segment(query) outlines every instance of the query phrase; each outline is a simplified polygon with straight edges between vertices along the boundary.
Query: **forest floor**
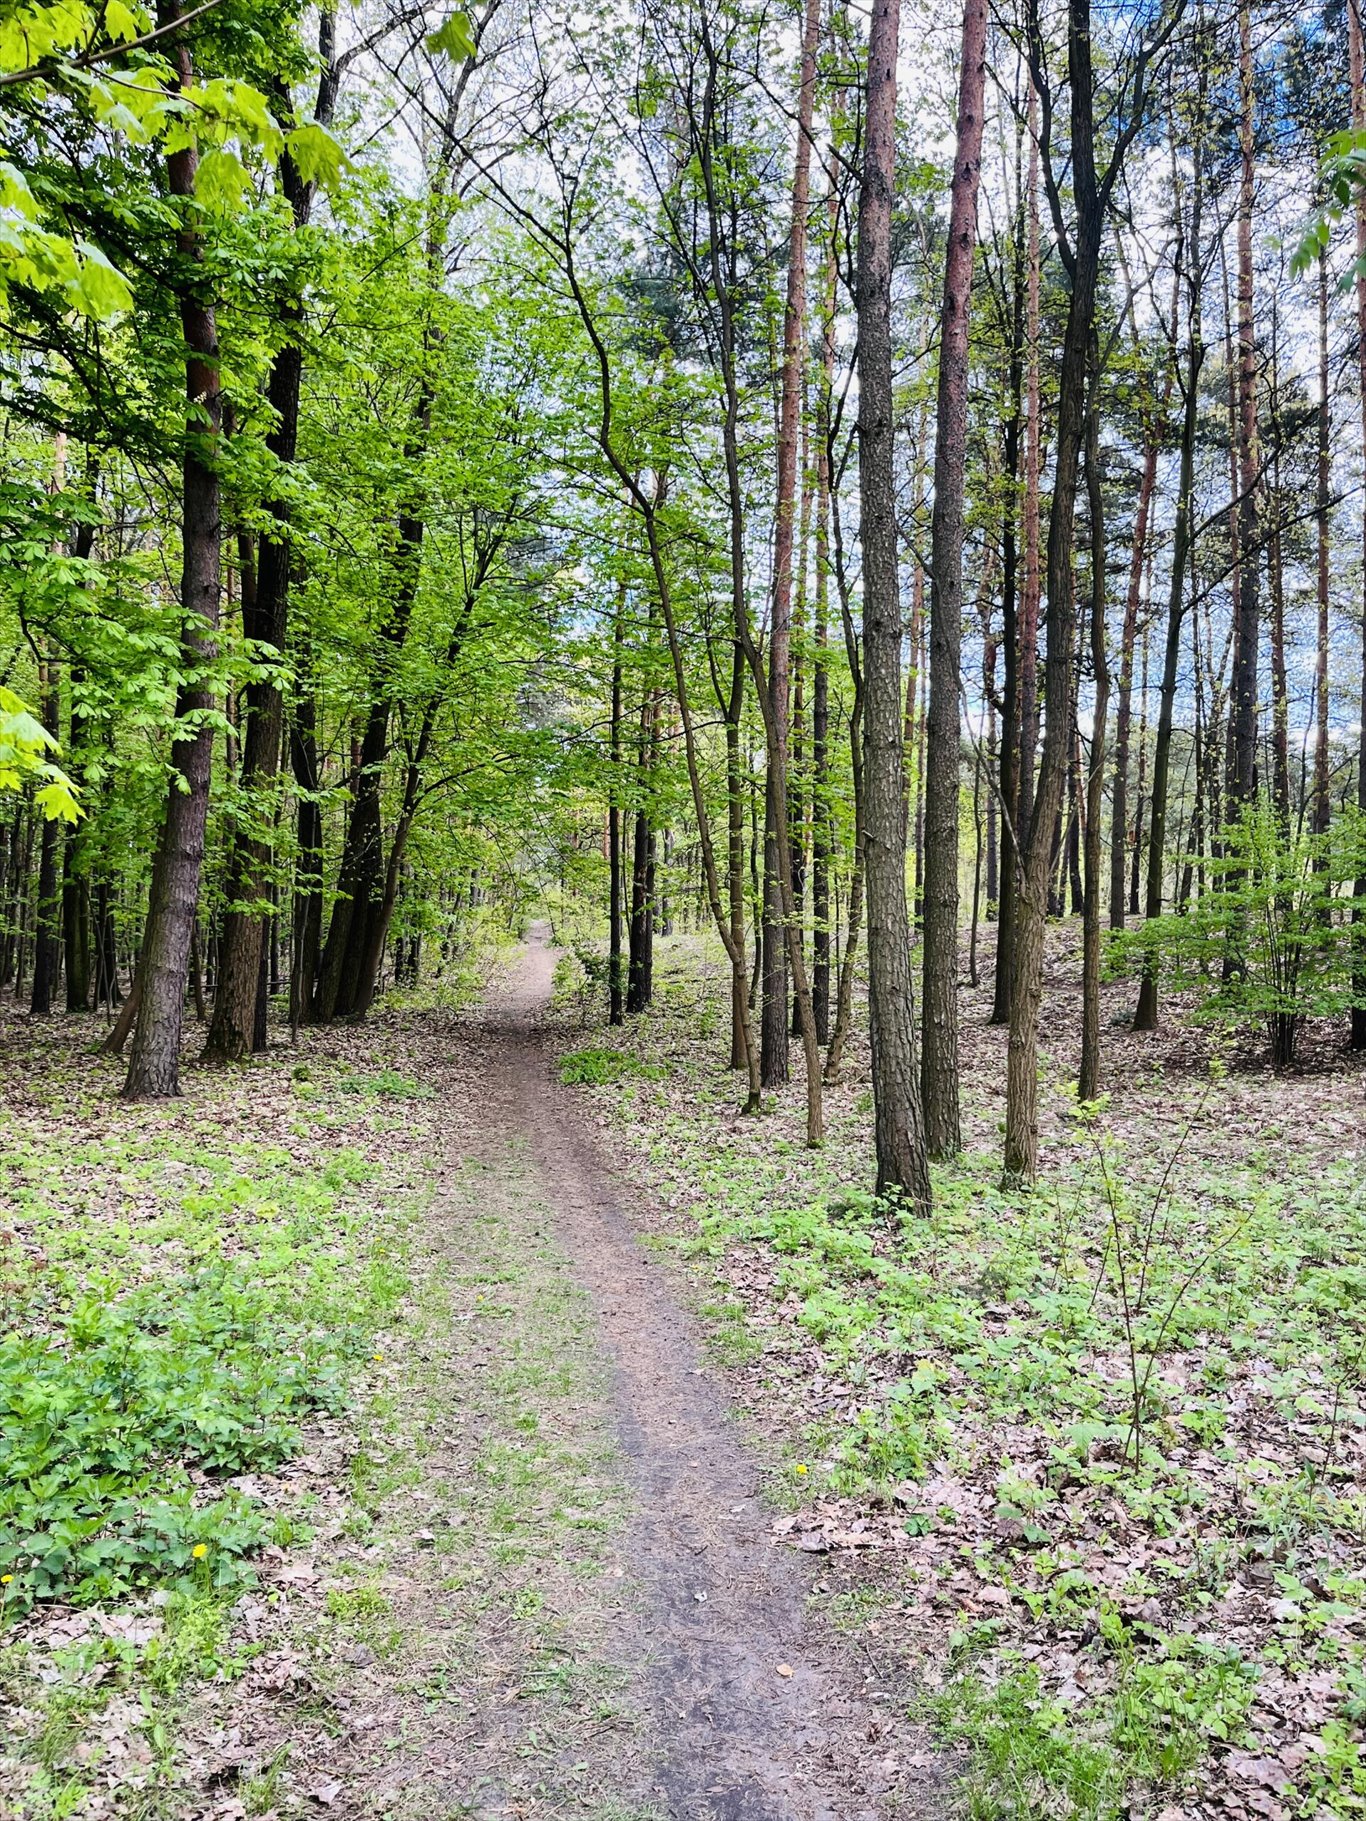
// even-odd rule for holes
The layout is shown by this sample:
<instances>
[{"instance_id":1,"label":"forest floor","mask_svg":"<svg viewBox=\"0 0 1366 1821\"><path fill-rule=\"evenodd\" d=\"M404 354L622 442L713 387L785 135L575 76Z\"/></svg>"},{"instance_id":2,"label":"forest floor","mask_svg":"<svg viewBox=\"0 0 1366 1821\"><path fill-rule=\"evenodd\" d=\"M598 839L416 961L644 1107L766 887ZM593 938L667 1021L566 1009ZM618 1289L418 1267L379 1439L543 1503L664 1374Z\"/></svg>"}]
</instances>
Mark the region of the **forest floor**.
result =
<instances>
[{"instance_id":1,"label":"forest floor","mask_svg":"<svg viewBox=\"0 0 1366 1821\"><path fill-rule=\"evenodd\" d=\"M775 1439L732 1423L723 1366L684 1307L688 1274L638 1243L646 1208L606 1168L587 1132L589 1110L553 1074L561 1039L543 1024L555 957L534 940L499 970L480 1010L394 1011L360 1030L309 1032L243 1071L186 1070L184 1098L169 1107L125 1107L89 1020L9 1021L1 1151L0 1284L7 1336L0 1351L0 1587L9 1624L0 1645L0 1813L37 1821L108 1816L229 1821L303 1814L447 1821L459 1816L728 1817L753 1821L860 1821L940 1812L943 1779L910 1703L908 1666L829 1621L823 1565L772 1530L785 1475Z\"/></svg>"},{"instance_id":2,"label":"forest floor","mask_svg":"<svg viewBox=\"0 0 1366 1821\"><path fill-rule=\"evenodd\" d=\"M842 1084L826 1095L827 1145L806 1150L800 1083L774 1095L761 1119L744 1119L719 1047L728 1029L726 969L696 937L662 945L651 1015L613 1033L591 1011L562 1071L596 1101L603 1140L646 1187L660 1238L692 1263L736 1404L785 1451L788 1504L774 1531L822 1566L828 1607L879 1661L914 1667L917 1711L951 1759L958 1803L973 1817L1152 1817L1156 1821L1348 1816L1366 1811L1366 1072L1328 1026L1307 1032L1300 1073L1273 1076L1256 1041L1230 1046L1171 1003L1155 1036L1129 1033L1130 985L1105 989L1106 1100L1079 1110L1072 1090L1079 1042L1078 926L1051 930L1042 1069L1043 1180L1032 1197L998 1189L1006 1033L990 1027L987 987L962 994L965 1155L936 1174L937 1208L928 1220L892 1212L868 1195L869 1101L866 1052L854 1050Z\"/></svg>"},{"instance_id":3,"label":"forest floor","mask_svg":"<svg viewBox=\"0 0 1366 1821\"><path fill-rule=\"evenodd\" d=\"M1052 931L1044 1065L1044 1180L1032 1197L998 1190L1003 1044L980 990L963 993L965 1157L937 1174L933 1217L896 1216L868 1194L870 1099L861 1046L827 1099L828 1145L806 1151L798 1083L746 1120L724 1060L725 972L695 936L660 942L654 1006L624 1032L603 1026L579 962L536 941L503 954L479 1003L391 1004L362 1028L307 1032L241 1071L188 1069L178 1103L126 1107L92 1019L6 1020L0 1228L0 1813L24 1821L267 1821L306 1816L873 1821L947 1814L1068 1821L1291 1821L1366 1813L1366 1528L1363 1321L1366 1316L1366 1075L1327 1029L1311 1033L1302 1074L1272 1077L1255 1049L1217 1048L1180 1007L1153 1039L1123 1030L1127 988L1107 989L1107 1104L1080 1116L1067 1090L1076 1050L1076 928Z\"/></svg>"}]
</instances>

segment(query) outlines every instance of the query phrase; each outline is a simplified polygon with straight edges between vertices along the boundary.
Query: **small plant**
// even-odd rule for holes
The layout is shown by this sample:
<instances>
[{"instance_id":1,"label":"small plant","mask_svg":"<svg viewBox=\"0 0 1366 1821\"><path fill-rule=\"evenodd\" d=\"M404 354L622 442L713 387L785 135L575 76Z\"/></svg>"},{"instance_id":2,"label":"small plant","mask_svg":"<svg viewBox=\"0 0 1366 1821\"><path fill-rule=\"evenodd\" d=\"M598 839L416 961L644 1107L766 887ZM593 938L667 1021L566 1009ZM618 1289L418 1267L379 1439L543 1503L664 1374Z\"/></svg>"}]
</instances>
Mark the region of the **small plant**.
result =
<instances>
[{"instance_id":1,"label":"small plant","mask_svg":"<svg viewBox=\"0 0 1366 1821\"><path fill-rule=\"evenodd\" d=\"M665 1072L661 1067L644 1063L624 1051L599 1046L582 1049L563 1056L559 1064L559 1078L566 1085L602 1086L629 1076L661 1079Z\"/></svg>"}]
</instances>

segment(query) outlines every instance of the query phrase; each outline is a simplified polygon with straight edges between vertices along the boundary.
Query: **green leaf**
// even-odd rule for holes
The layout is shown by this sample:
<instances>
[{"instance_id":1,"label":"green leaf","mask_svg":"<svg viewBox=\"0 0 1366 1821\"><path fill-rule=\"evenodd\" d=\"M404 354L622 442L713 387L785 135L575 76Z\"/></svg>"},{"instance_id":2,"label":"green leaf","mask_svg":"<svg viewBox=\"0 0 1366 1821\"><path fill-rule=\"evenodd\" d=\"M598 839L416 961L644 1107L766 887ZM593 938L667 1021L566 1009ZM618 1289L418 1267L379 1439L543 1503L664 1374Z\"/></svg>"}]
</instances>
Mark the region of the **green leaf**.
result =
<instances>
[{"instance_id":1,"label":"green leaf","mask_svg":"<svg viewBox=\"0 0 1366 1821\"><path fill-rule=\"evenodd\" d=\"M107 0L105 11L105 28L111 38L125 42L135 39L140 36L145 27L135 12L121 0Z\"/></svg>"},{"instance_id":2,"label":"green leaf","mask_svg":"<svg viewBox=\"0 0 1366 1821\"><path fill-rule=\"evenodd\" d=\"M454 59L473 60L477 54L477 45L468 14L460 11L450 15L437 31L429 35L426 41L428 49L435 53L442 53Z\"/></svg>"},{"instance_id":3,"label":"green leaf","mask_svg":"<svg viewBox=\"0 0 1366 1821\"><path fill-rule=\"evenodd\" d=\"M318 123L308 123L291 131L286 140L286 148L305 183L314 183L326 190L335 187L344 171L352 167L335 138Z\"/></svg>"},{"instance_id":4,"label":"green leaf","mask_svg":"<svg viewBox=\"0 0 1366 1821\"><path fill-rule=\"evenodd\" d=\"M231 211L240 209L249 186L248 175L236 153L222 147L210 147L200 157L195 179L195 194L207 207Z\"/></svg>"},{"instance_id":5,"label":"green leaf","mask_svg":"<svg viewBox=\"0 0 1366 1821\"><path fill-rule=\"evenodd\" d=\"M133 309L133 295L127 281L96 245L82 240L79 244L80 262L74 285L68 285L68 293L76 307L84 314L96 320L107 321Z\"/></svg>"}]
</instances>

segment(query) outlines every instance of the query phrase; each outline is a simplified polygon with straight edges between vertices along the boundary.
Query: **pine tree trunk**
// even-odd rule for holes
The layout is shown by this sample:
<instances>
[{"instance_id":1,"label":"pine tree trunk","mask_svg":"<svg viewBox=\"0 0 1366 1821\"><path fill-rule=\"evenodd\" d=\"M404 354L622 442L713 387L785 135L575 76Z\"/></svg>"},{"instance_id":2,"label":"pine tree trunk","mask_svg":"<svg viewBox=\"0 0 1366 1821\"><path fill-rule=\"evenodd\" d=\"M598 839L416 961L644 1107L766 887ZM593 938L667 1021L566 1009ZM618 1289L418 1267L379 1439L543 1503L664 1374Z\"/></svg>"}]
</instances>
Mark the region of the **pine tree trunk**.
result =
<instances>
[{"instance_id":1,"label":"pine tree trunk","mask_svg":"<svg viewBox=\"0 0 1366 1821\"><path fill-rule=\"evenodd\" d=\"M1078 1098L1084 1103L1096 1101L1101 1087L1101 833L1110 678L1106 634L1106 586L1104 498L1100 472L1098 422L1099 350L1093 334L1092 349L1092 394L1088 422L1085 460L1090 540L1090 640L1094 689L1092 739L1089 770L1086 781L1086 815L1083 908L1083 1013Z\"/></svg>"},{"instance_id":2,"label":"pine tree trunk","mask_svg":"<svg viewBox=\"0 0 1366 1821\"><path fill-rule=\"evenodd\" d=\"M873 0L868 56L867 97L857 256L859 469L862 508L864 716L864 829L868 919L869 993L878 1192L902 1195L918 1210L929 1210L931 1192L921 1106L905 874L905 788L902 721L900 600L898 587L891 326L891 254L899 0Z\"/></svg>"},{"instance_id":3,"label":"pine tree trunk","mask_svg":"<svg viewBox=\"0 0 1366 1821\"><path fill-rule=\"evenodd\" d=\"M1318 263L1318 316L1319 398L1317 413L1316 519L1316 596L1317 604L1315 686L1316 715L1312 828L1317 835L1326 834L1331 815L1329 729L1330 511L1331 489L1331 413L1328 322L1329 291L1325 251L1320 252Z\"/></svg>"},{"instance_id":4,"label":"pine tree trunk","mask_svg":"<svg viewBox=\"0 0 1366 1821\"><path fill-rule=\"evenodd\" d=\"M1054 481L1047 550L1048 609L1045 666L1045 731L1024 853L1018 916L1017 974L1012 999L1008 1052L1004 1180L1009 1186L1033 1182L1038 1170L1038 1032L1043 983L1045 925L1053 843L1066 783L1072 712L1075 623L1072 559L1079 463L1084 439L1088 372L1105 204L1095 172L1090 0L1069 0L1068 57L1071 116L1072 183L1076 214L1075 244L1064 257L1071 283L1059 376ZM1036 0L1029 0L1031 41L1040 44ZM1117 152L1107 172L1107 183L1117 175Z\"/></svg>"},{"instance_id":5,"label":"pine tree trunk","mask_svg":"<svg viewBox=\"0 0 1366 1821\"><path fill-rule=\"evenodd\" d=\"M1156 427L1149 429L1135 515L1134 533L1120 651L1112 807L1110 870L1110 927L1121 930L1125 925L1126 871L1128 828L1128 780L1132 715L1132 683L1149 519L1158 463L1159 435Z\"/></svg>"},{"instance_id":6,"label":"pine tree trunk","mask_svg":"<svg viewBox=\"0 0 1366 1821\"><path fill-rule=\"evenodd\" d=\"M1145 920L1153 923L1162 909L1171 748L1183 618L1185 610L1184 586L1193 533L1196 434L1198 429L1199 385L1204 353L1200 316L1200 287L1203 172L1197 126L1195 166L1187 270L1188 352L1184 379L1179 482L1174 535L1163 671L1153 763ZM1146 951L1133 1027L1141 1032L1158 1028L1158 956L1151 945ZM1183 249L1178 247L1177 270L1181 271Z\"/></svg>"},{"instance_id":7,"label":"pine tree trunk","mask_svg":"<svg viewBox=\"0 0 1366 1821\"><path fill-rule=\"evenodd\" d=\"M1256 383L1256 349L1253 286L1252 218L1255 198L1254 72L1249 4L1244 3L1239 9L1240 177L1237 230L1237 361L1238 541L1241 560L1237 588L1233 683L1233 765L1228 794L1230 812L1236 814L1255 799L1257 782L1259 616L1258 506L1259 478Z\"/></svg>"},{"instance_id":8,"label":"pine tree trunk","mask_svg":"<svg viewBox=\"0 0 1366 1821\"><path fill-rule=\"evenodd\" d=\"M1019 511L1020 442L1025 345L1026 273L1026 208L1022 170L1021 140L1017 133L1016 172L1019 191L1013 254L1013 296L1007 380L1010 408L1002 429L1002 641L1004 674L999 754L1000 854L995 969L990 1024L1008 1025L1013 956L1014 913L1018 895L1019 856L1016 844L1020 793L1021 736L1020 719L1020 618L1018 609L1019 561L1017 530Z\"/></svg>"}]
</instances>

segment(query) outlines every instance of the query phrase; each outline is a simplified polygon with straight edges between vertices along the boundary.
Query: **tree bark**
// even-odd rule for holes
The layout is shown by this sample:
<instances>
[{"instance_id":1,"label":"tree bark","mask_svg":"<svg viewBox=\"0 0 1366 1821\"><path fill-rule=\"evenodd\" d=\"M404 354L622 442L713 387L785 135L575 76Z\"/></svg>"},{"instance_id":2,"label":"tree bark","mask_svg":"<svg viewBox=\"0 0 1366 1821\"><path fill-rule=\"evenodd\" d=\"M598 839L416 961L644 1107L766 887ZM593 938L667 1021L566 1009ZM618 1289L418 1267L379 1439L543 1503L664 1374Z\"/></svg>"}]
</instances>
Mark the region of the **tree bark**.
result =
<instances>
[{"instance_id":1,"label":"tree bark","mask_svg":"<svg viewBox=\"0 0 1366 1821\"><path fill-rule=\"evenodd\" d=\"M1349 1042L1353 1050L1366 1050L1366 865L1355 879L1353 916L1356 938L1356 957ZM1362 424L1362 452L1366 459L1366 193L1359 186L1356 193L1355 217L1357 262L1356 299L1359 400ZM1349 60L1352 124L1357 133L1366 132L1366 46L1363 42L1362 0L1348 0ZM1357 774L1357 806L1366 823L1366 496L1363 492L1361 512L1362 548L1361 652L1362 666Z\"/></svg>"},{"instance_id":2,"label":"tree bark","mask_svg":"<svg viewBox=\"0 0 1366 1821\"><path fill-rule=\"evenodd\" d=\"M62 907L58 879L59 823L44 817L39 834L39 862L34 927L34 966L29 1007L31 1016L46 1016L50 1013L59 972L62 949ZM41 689L41 715L46 730L55 739L59 734L60 692L57 663L50 655L42 664Z\"/></svg>"},{"instance_id":3,"label":"tree bark","mask_svg":"<svg viewBox=\"0 0 1366 1821\"><path fill-rule=\"evenodd\" d=\"M1125 139L1115 146L1103 182L1096 172L1090 0L1068 0L1068 40L1072 182L1076 220L1074 245L1067 234L1052 165L1048 122L1043 123L1043 156L1059 247L1071 284L1059 377L1056 458L1047 550L1048 611L1045 662L1045 731L1024 853L1017 929L1017 974L1012 1000L1008 1053L1004 1180L1009 1186L1033 1182L1038 1169L1038 1030L1043 981L1044 939L1053 842L1066 782L1072 720L1075 617L1072 559L1079 462L1084 438L1089 366L1103 224L1109 191L1121 167ZM1038 0L1027 0L1031 67L1043 109L1044 53ZM1144 109L1141 79L1133 96L1134 119L1126 129L1131 138Z\"/></svg>"},{"instance_id":4,"label":"tree bark","mask_svg":"<svg viewBox=\"0 0 1366 1821\"><path fill-rule=\"evenodd\" d=\"M227 905L222 930L218 984L205 1053L215 1061L237 1061L265 1045L258 1014L260 959L265 939L270 880L270 844L261 827L281 767L284 726L284 699L278 680L271 676L248 681L244 694L246 726L239 786L244 807L233 827L227 871ZM243 593L243 634L283 657L287 638L293 551L288 503L278 495L269 506L272 527L261 534L255 589L250 603ZM265 392L273 420L265 444L282 471L296 460L303 362L302 339L304 313L301 299L291 292L280 300L278 314L287 336L272 362ZM314 112L316 122L326 128L332 123L337 93L333 15L325 6L320 21L319 45L323 64ZM285 150L280 159L279 178L296 234L308 226L315 192ZM278 98L289 108L289 92L282 84Z\"/></svg>"},{"instance_id":5,"label":"tree bark","mask_svg":"<svg viewBox=\"0 0 1366 1821\"><path fill-rule=\"evenodd\" d=\"M1000 851L995 968L990 1024L1008 1025L1013 961L1013 940L1019 881L1018 829L1020 801L1021 733L1021 627L1019 611L1019 555L1017 529L1020 517L1019 493L1027 279L1026 221L1027 213L1022 165L1022 140L1017 133L1016 166L1018 197L1014 239L1012 301L1007 377L1010 406L1002 431L1003 495L1001 537L1002 559L1002 646L1004 670L999 757Z\"/></svg>"},{"instance_id":6,"label":"tree bark","mask_svg":"<svg viewBox=\"0 0 1366 1821\"><path fill-rule=\"evenodd\" d=\"M1315 678L1316 715L1313 802L1311 826L1316 834L1326 834L1331 814L1329 750L1329 666L1331 434L1331 416L1328 323L1328 283L1325 251L1320 252L1318 263L1318 318L1319 398L1316 416L1317 440L1316 486L1316 600L1317 604Z\"/></svg>"},{"instance_id":7,"label":"tree bark","mask_svg":"<svg viewBox=\"0 0 1366 1821\"><path fill-rule=\"evenodd\" d=\"M1254 72L1249 4L1239 7L1240 177L1237 229L1237 366L1238 540L1241 559L1237 585L1233 685L1233 767L1228 794L1230 810L1235 816L1255 798L1257 783L1259 615L1258 508L1259 476L1256 383L1256 349L1253 288L1252 217L1255 197Z\"/></svg>"},{"instance_id":8,"label":"tree bark","mask_svg":"<svg viewBox=\"0 0 1366 1821\"><path fill-rule=\"evenodd\" d=\"M1093 333L1092 346L1092 393L1088 418L1085 463L1090 539L1090 642L1094 689L1092 740L1086 788L1083 914L1083 1011L1078 1097L1082 1103L1095 1102L1100 1092L1102 1064L1101 1039L1101 831L1110 676L1106 637L1106 584L1104 500L1099 457L1099 349Z\"/></svg>"},{"instance_id":9,"label":"tree bark","mask_svg":"<svg viewBox=\"0 0 1366 1821\"><path fill-rule=\"evenodd\" d=\"M1187 270L1187 369L1182 386L1183 400L1179 480L1163 668L1153 763L1145 920L1152 923L1162 912L1171 748L1182 628L1185 609L1184 585L1193 534L1195 445L1198 426L1199 382L1204 356L1200 308L1201 236L1203 175L1198 127ZM1158 1028L1158 957L1152 945L1147 946L1132 1028L1143 1032ZM1177 265L1180 271L1183 250L1178 248Z\"/></svg>"},{"instance_id":10,"label":"tree bark","mask_svg":"<svg viewBox=\"0 0 1366 1821\"><path fill-rule=\"evenodd\" d=\"M622 934L623 853L622 830L623 809L622 790L623 658L625 582L619 587L613 623L613 654L609 746L611 777L608 818L609 828L609 937L608 982L609 1024L619 1028L624 1022Z\"/></svg>"},{"instance_id":11,"label":"tree bark","mask_svg":"<svg viewBox=\"0 0 1366 1821\"><path fill-rule=\"evenodd\" d=\"M927 735L921 1078L926 1144L931 1157L950 1157L961 1149L958 1042L959 848L961 726L959 708L963 591L962 560L967 423L969 327L983 125L987 0L965 0L955 161L942 301L931 540L929 697Z\"/></svg>"},{"instance_id":12,"label":"tree bark","mask_svg":"<svg viewBox=\"0 0 1366 1821\"><path fill-rule=\"evenodd\" d=\"M900 0L874 0L869 39L864 155L860 194L857 267L859 460L863 558L864 768L864 831L868 921L869 997L878 1192L903 1196L921 1212L930 1208L931 1192L921 1106L905 874L905 782L902 731L901 656L902 632L898 579L891 329L892 207L895 177L895 113Z\"/></svg>"},{"instance_id":13,"label":"tree bark","mask_svg":"<svg viewBox=\"0 0 1366 1821\"><path fill-rule=\"evenodd\" d=\"M190 145L167 158L168 191L184 208L177 236L179 307L185 349L187 412L183 460L181 681L177 703L178 734L170 752L171 778L161 834L154 861L139 976L140 991L124 1096L133 1100L174 1096L179 1090L179 1059L190 943L199 897L214 736L208 716L215 700L207 674L214 658L221 585L221 525L218 456L222 406L215 316L202 247L192 212L199 153ZM179 86L188 89L193 75L189 50L182 40L175 49ZM180 16L179 0L159 0L158 24L171 27Z\"/></svg>"}]
</instances>

